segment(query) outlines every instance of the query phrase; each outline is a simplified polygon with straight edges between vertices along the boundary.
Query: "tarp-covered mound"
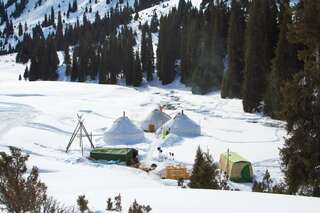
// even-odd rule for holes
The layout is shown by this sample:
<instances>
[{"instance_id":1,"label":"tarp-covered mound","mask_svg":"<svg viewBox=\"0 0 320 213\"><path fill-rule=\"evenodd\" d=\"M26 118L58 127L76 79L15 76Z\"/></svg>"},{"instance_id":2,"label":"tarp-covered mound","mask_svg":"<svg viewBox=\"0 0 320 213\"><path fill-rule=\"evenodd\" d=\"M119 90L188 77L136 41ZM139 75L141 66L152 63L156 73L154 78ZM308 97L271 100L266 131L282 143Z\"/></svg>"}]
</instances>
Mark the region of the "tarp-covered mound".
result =
<instances>
[{"instance_id":1,"label":"tarp-covered mound","mask_svg":"<svg viewBox=\"0 0 320 213\"><path fill-rule=\"evenodd\" d=\"M150 113L148 115L141 123L141 128L145 131L151 132L155 132L158 129L165 123L169 120L171 119L171 117L157 108Z\"/></svg>"},{"instance_id":2,"label":"tarp-covered mound","mask_svg":"<svg viewBox=\"0 0 320 213\"><path fill-rule=\"evenodd\" d=\"M124 116L119 118L113 123L113 124L104 134L104 142L109 145L124 145L137 144L142 142L145 140L144 133L144 132L135 125L128 117Z\"/></svg>"},{"instance_id":3,"label":"tarp-covered mound","mask_svg":"<svg viewBox=\"0 0 320 213\"><path fill-rule=\"evenodd\" d=\"M183 113L178 113L174 118L170 120L166 123L160 128L158 129L157 134L160 135L174 134L180 136L187 136L192 137L199 136L201 135L201 131L200 126Z\"/></svg>"}]
</instances>

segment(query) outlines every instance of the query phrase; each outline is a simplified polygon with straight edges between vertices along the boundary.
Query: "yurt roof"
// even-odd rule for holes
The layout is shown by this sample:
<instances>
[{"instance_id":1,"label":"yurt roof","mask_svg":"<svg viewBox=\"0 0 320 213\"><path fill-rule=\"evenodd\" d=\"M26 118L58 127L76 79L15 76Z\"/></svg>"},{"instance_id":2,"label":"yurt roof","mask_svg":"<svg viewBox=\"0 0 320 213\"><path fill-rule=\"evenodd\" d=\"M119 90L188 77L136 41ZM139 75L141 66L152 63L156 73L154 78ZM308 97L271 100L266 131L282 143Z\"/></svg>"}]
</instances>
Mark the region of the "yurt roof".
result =
<instances>
[{"instance_id":1,"label":"yurt roof","mask_svg":"<svg viewBox=\"0 0 320 213\"><path fill-rule=\"evenodd\" d=\"M118 118L107 131L108 133L117 134L130 134L139 133L143 131L137 127L128 117L124 116Z\"/></svg>"},{"instance_id":2,"label":"yurt roof","mask_svg":"<svg viewBox=\"0 0 320 213\"><path fill-rule=\"evenodd\" d=\"M180 113L178 113L175 117L164 124L161 128L157 130L157 134L159 135L163 133L163 130L169 130L169 134L170 133L182 136L196 136L201 135L201 132L200 125L199 125L182 112Z\"/></svg>"},{"instance_id":3,"label":"yurt roof","mask_svg":"<svg viewBox=\"0 0 320 213\"><path fill-rule=\"evenodd\" d=\"M160 123L160 125L166 122L172 118L169 115L158 109L154 109L153 111L148 114L146 118L142 121L142 124L143 128L147 128L150 123L153 123L159 125Z\"/></svg>"},{"instance_id":4,"label":"yurt roof","mask_svg":"<svg viewBox=\"0 0 320 213\"><path fill-rule=\"evenodd\" d=\"M178 113L173 119L168 122L168 125L172 126L176 128L187 128L195 126L200 126L192 120L186 115L183 113Z\"/></svg>"},{"instance_id":5,"label":"yurt roof","mask_svg":"<svg viewBox=\"0 0 320 213\"><path fill-rule=\"evenodd\" d=\"M119 118L113 123L113 124L104 134L104 142L110 145L124 145L135 144L143 142L145 138L144 137L144 132L133 123L128 117L124 116Z\"/></svg>"}]
</instances>

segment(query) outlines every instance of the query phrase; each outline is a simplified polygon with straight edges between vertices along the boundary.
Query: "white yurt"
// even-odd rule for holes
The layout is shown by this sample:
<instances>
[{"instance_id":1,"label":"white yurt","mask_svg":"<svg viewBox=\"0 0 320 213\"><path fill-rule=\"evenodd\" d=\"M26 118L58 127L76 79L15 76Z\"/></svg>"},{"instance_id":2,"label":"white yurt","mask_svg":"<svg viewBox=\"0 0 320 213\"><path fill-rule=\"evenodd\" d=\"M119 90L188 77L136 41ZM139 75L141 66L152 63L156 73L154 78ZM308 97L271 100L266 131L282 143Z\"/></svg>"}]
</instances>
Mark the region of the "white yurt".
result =
<instances>
[{"instance_id":1,"label":"white yurt","mask_svg":"<svg viewBox=\"0 0 320 213\"><path fill-rule=\"evenodd\" d=\"M165 136L169 134L174 134L180 136L187 136L191 137L200 136L201 132L200 125L199 125L188 117L189 116L185 115L183 111L179 113L173 118L167 122L160 128L158 129L157 134L160 135Z\"/></svg>"},{"instance_id":2,"label":"white yurt","mask_svg":"<svg viewBox=\"0 0 320 213\"><path fill-rule=\"evenodd\" d=\"M164 124L172 118L167 114L165 113L160 109L155 109L147 115L147 116L141 123L141 128L145 131L150 132L154 132L158 129Z\"/></svg>"},{"instance_id":3,"label":"white yurt","mask_svg":"<svg viewBox=\"0 0 320 213\"><path fill-rule=\"evenodd\" d=\"M139 127L138 127L127 117L124 115L116 120L109 129L108 128L104 134L104 142L109 145L128 145L137 144L142 142L145 140L144 133Z\"/></svg>"}]
</instances>

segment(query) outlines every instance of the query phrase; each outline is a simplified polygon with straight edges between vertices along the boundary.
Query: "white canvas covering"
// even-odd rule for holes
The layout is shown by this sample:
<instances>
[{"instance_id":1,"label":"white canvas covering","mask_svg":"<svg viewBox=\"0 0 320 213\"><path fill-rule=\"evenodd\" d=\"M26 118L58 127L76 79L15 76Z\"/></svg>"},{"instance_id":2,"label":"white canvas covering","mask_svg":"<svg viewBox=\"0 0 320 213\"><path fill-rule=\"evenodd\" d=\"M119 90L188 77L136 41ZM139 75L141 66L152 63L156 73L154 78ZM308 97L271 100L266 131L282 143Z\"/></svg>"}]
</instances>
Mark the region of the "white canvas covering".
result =
<instances>
[{"instance_id":1,"label":"white canvas covering","mask_svg":"<svg viewBox=\"0 0 320 213\"><path fill-rule=\"evenodd\" d=\"M166 123L160 128L158 129L157 133L158 135L163 134L164 131L169 131L170 134L174 134L180 136L192 136L192 137L201 135L201 131L200 126L183 113L178 113L174 118L170 120Z\"/></svg>"},{"instance_id":2,"label":"white canvas covering","mask_svg":"<svg viewBox=\"0 0 320 213\"><path fill-rule=\"evenodd\" d=\"M146 131L148 131L150 126L150 125L154 125L155 129L155 130L159 129L162 125L171 119L171 117L167 114L163 112L158 109L156 109L149 113L148 115L141 123L141 128Z\"/></svg>"},{"instance_id":3,"label":"white canvas covering","mask_svg":"<svg viewBox=\"0 0 320 213\"><path fill-rule=\"evenodd\" d=\"M109 145L128 145L142 143L144 140L144 132L135 125L128 117L124 116L123 116L119 118L113 123L113 124L104 134L104 142Z\"/></svg>"}]
</instances>

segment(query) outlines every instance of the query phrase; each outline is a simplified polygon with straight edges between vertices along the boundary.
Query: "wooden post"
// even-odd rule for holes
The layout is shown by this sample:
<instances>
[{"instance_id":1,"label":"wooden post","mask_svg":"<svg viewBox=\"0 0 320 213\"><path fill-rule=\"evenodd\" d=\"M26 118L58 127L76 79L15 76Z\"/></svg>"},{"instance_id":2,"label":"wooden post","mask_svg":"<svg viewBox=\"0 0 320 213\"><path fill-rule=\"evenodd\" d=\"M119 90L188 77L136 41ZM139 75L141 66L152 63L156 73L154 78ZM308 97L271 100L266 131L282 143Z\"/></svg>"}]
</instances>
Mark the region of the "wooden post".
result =
<instances>
[{"instance_id":1,"label":"wooden post","mask_svg":"<svg viewBox=\"0 0 320 213\"><path fill-rule=\"evenodd\" d=\"M82 123L81 121L80 135L80 143L82 154L83 157L83 147L82 134L82 130L83 126L82 128Z\"/></svg>"},{"instance_id":2,"label":"wooden post","mask_svg":"<svg viewBox=\"0 0 320 213\"><path fill-rule=\"evenodd\" d=\"M229 147L227 150L227 181L229 178Z\"/></svg>"}]
</instances>

